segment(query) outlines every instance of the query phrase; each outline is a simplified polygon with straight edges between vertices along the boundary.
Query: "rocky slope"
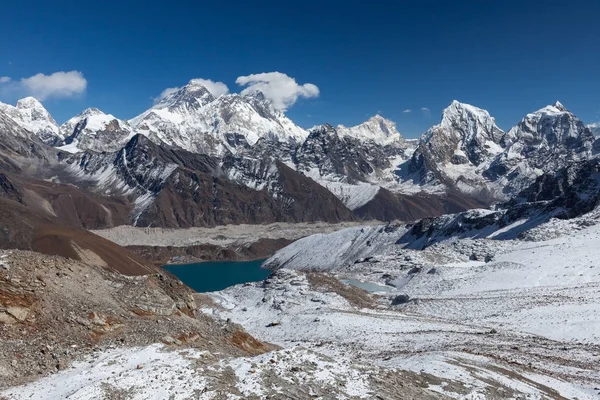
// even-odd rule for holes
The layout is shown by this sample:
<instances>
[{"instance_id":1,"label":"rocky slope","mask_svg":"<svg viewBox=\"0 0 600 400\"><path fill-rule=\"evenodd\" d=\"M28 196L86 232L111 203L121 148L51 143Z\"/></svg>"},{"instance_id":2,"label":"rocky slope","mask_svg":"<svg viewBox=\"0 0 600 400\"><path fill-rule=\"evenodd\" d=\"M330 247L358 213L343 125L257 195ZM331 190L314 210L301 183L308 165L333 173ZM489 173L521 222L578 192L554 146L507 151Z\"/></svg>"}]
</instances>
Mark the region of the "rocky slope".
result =
<instances>
[{"instance_id":1,"label":"rocky slope","mask_svg":"<svg viewBox=\"0 0 600 400\"><path fill-rule=\"evenodd\" d=\"M88 152L70 156L65 162L80 181L79 185L94 185L101 193L128 196L133 203L132 220L135 225L173 227L210 226L238 223L269 223L279 221L305 222L310 221L325 221L334 222L354 219L352 213L332 194L324 188L280 163L275 163L271 185L251 188L231 180L225 173L218 159L181 150L167 148L155 144L144 136L136 135L120 152L103 154Z\"/></svg>"},{"instance_id":2,"label":"rocky slope","mask_svg":"<svg viewBox=\"0 0 600 400\"><path fill-rule=\"evenodd\" d=\"M426 389L423 378L413 372L393 370L357 363L349 359L335 359L301 347L283 349L258 341L234 323L218 320L198 312L198 308L213 304L206 296L192 294L190 290L168 274L160 273L131 278L77 261L20 251L0 252L0 332L3 339L0 344L0 397L14 399L100 398L105 399L145 399L150 398L189 399L300 398L335 395L340 398L357 399L378 394L398 398L442 399L446 397Z\"/></svg>"},{"instance_id":3,"label":"rocky slope","mask_svg":"<svg viewBox=\"0 0 600 400\"><path fill-rule=\"evenodd\" d=\"M88 231L68 224L64 221L11 200L0 198L0 249L13 249L30 250L49 255L58 255L76 260L81 260L89 264L111 269L129 275L138 275L150 273L156 270L152 263L119 246Z\"/></svg>"},{"instance_id":4,"label":"rocky slope","mask_svg":"<svg viewBox=\"0 0 600 400\"><path fill-rule=\"evenodd\" d=\"M133 130L126 121L120 120L109 114L108 115L95 108L88 108L78 115L70 119L60 126L60 134L64 139L61 143L59 149L74 153L89 150L99 152L113 152L119 150L133 135Z\"/></svg>"}]
</instances>

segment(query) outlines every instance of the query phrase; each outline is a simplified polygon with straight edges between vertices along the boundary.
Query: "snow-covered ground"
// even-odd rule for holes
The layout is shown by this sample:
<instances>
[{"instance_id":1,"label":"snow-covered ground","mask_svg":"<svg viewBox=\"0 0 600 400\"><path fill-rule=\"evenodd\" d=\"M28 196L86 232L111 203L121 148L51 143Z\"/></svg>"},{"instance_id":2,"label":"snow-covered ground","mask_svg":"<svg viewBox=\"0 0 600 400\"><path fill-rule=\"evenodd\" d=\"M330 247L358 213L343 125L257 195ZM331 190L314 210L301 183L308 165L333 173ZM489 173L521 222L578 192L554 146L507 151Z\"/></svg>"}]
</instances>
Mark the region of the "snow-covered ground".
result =
<instances>
[{"instance_id":1,"label":"snow-covered ground","mask_svg":"<svg viewBox=\"0 0 600 400\"><path fill-rule=\"evenodd\" d=\"M309 398L326 399L369 399L379 393L387 393L397 398L435 399L433 394L407 379L416 377L405 372L390 371L381 367L356 364L346 357L331 358L317 352L297 346L252 357L223 358L219 353L189 349L168 348L159 344L142 347L119 348L99 353L75 364L69 369L28 384L8 389L0 393L0 398L46 400L66 399L73 400L119 399L138 400L180 400L195 399L199 400L274 399L305 399ZM404 385L397 386L397 379L406 378Z\"/></svg>"},{"instance_id":2,"label":"snow-covered ground","mask_svg":"<svg viewBox=\"0 0 600 400\"><path fill-rule=\"evenodd\" d=\"M430 379L430 389L458 398L559 398L598 399L600 383L600 263L600 225L580 226L575 230L564 229L576 225L576 221L552 221L536 228L538 241L464 239L443 241L424 250L404 249L393 241L405 231L382 227L349 228L330 235L316 235L299 241L280 252L270 261L276 266L278 257L298 270L331 271L326 275L289 270L284 268L263 283L233 287L211 295L222 308L204 309L206 313L234 320L260 339L284 346L300 344L332 357L345 355L365 363L429 374L440 380ZM361 298L347 285L317 284L320 278L331 274L341 280L362 281L375 292L384 285L387 289ZM395 299L399 295L407 295L409 300ZM487 262L482 258L473 254L489 255ZM550 240L540 240L546 232Z\"/></svg>"},{"instance_id":3,"label":"snow-covered ground","mask_svg":"<svg viewBox=\"0 0 600 400\"><path fill-rule=\"evenodd\" d=\"M247 283L209 294L212 302L203 303L202 313L239 324L257 339L283 347L279 350L255 357L230 358L205 351L156 346L108 350L56 374L0 394L11 399L38 398L90 399L114 394L128 398L186 398L213 399L226 392L229 399L276 396L283 398L368 398L385 393L390 398L428 398L432 393L460 399L598 399L600 392L600 240L598 211L567 221L553 219L541 224L533 224L523 239L497 240L501 235L482 225L481 232L461 231L459 237L440 236L424 249L412 249L400 240L411 227L393 224L347 228L330 234L317 234L298 241L277 253L268 263L281 268L263 282ZM401 388L413 382L429 392L389 392L391 387ZM503 231L528 223L519 220ZM444 218L439 225L443 230L450 226Z\"/></svg>"}]
</instances>

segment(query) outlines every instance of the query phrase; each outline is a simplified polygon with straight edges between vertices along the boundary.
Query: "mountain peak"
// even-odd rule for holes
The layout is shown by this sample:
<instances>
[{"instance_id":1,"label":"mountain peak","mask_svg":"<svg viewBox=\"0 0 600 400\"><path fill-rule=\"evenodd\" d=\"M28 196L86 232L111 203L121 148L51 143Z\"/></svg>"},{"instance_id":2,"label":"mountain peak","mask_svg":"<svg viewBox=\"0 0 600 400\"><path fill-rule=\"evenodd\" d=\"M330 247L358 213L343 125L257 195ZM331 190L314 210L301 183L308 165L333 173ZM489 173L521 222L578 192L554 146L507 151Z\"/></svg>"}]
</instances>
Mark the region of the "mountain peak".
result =
<instances>
[{"instance_id":1,"label":"mountain peak","mask_svg":"<svg viewBox=\"0 0 600 400\"><path fill-rule=\"evenodd\" d=\"M87 117L97 115L106 115L106 114L97 108L93 107L89 107L77 115L77 117Z\"/></svg>"},{"instance_id":2,"label":"mountain peak","mask_svg":"<svg viewBox=\"0 0 600 400\"><path fill-rule=\"evenodd\" d=\"M265 101L266 99L266 98L263 92L258 90L255 90L243 96L259 100L260 101Z\"/></svg>"},{"instance_id":3,"label":"mountain peak","mask_svg":"<svg viewBox=\"0 0 600 400\"><path fill-rule=\"evenodd\" d=\"M453 100L451 104L443 110L440 126L446 129L453 129L456 127L465 127L470 131L474 132L480 129L473 129L477 126L488 132L501 130L495 125L495 119L490 115L488 111L474 106L472 105Z\"/></svg>"},{"instance_id":4,"label":"mountain peak","mask_svg":"<svg viewBox=\"0 0 600 400\"><path fill-rule=\"evenodd\" d=\"M187 113L194 111L207 104L215 100L215 98L200 80L192 79L184 86L169 94L164 97L150 109L163 109L167 108L173 111L177 111Z\"/></svg>"},{"instance_id":5,"label":"mountain peak","mask_svg":"<svg viewBox=\"0 0 600 400\"><path fill-rule=\"evenodd\" d=\"M561 111L566 112L567 110L563 105L563 104L558 101L556 101L554 105L554 107Z\"/></svg>"},{"instance_id":6,"label":"mountain peak","mask_svg":"<svg viewBox=\"0 0 600 400\"><path fill-rule=\"evenodd\" d=\"M491 117L490 116L489 112L485 110L466 103L463 103L456 100L453 100L451 104L443 110L442 118L455 118L456 116L468 114L475 116Z\"/></svg>"},{"instance_id":7,"label":"mountain peak","mask_svg":"<svg viewBox=\"0 0 600 400\"><path fill-rule=\"evenodd\" d=\"M30 96L21 99L17 101L16 106L16 108L21 109L43 109L45 112L45 108L43 106L36 98Z\"/></svg>"},{"instance_id":8,"label":"mountain peak","mask_svg":"<svg viewBox=\"0 0 600 400\"><path fill-rule=\"evenodd\" d=\"M403 142L403 139L401 135L398 131L394 122L385 118L378 114L377 114L366 121L358 125L351 127L347 127L343 125L339 125L337 129L340 136L347 136L362 140L370 140L380 144L386 144L394 142Z\"/></svg>"},{"instance_id":9,"label":"mountain peak","mask_svg":"<svg viewBox=\"0 0 600 400\"><path fill-rule=\"evenodd\" d=\"M56 122L50 114L37 99L31 97L28 97L18 100L16 106L0 103L0 108L13 120L21 127L35 134L45 143L49 145L53 145L60 139L58 135L58 126Z\"/></svg>"},{"instance_id":10,"label":"mountain peak","mask_svg":"<svg viewBox=\"0 0 600 400\"><path fill-rule=\"evenodd\" d=\"M554 116L558 116L562 115L566 113L570 113L568 109L561 103L557 101L552 105L548 105L534 112L527 114L525 118L528 119L533 119L537 120L545 116L548 117Z\"/></svg>"}]
</instances>

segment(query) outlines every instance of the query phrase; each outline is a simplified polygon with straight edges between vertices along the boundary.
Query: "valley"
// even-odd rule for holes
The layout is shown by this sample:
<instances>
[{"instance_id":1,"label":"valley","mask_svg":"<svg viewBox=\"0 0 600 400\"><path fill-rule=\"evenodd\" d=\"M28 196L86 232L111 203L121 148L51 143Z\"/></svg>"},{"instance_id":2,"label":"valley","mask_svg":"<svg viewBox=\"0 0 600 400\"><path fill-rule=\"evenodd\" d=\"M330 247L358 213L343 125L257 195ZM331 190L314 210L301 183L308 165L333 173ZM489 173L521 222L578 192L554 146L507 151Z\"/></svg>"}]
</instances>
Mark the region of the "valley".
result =
<instances>
[{"instance_id":1,"label":"valley","mask_svg":"<svg viewBox=\"0 0 600 400\"><path fill-rule=\"evenodd\" d=\"M319 125L305 131L259 92L215 95L197 79L166 95L138 116L126 121L91 107L59 126L39 101L29 98L0 106L0 307L0 398L147 399L339 398L492 399L597 399L599 389L600 267L596 265L600 207L600 147L590 128L559 102L526 114L516 126L503 132L488 111L453 100L444 110L440 120L417 140L403 139L393 122L377 115L354 127Z\"/></svg>"}]
</instances>

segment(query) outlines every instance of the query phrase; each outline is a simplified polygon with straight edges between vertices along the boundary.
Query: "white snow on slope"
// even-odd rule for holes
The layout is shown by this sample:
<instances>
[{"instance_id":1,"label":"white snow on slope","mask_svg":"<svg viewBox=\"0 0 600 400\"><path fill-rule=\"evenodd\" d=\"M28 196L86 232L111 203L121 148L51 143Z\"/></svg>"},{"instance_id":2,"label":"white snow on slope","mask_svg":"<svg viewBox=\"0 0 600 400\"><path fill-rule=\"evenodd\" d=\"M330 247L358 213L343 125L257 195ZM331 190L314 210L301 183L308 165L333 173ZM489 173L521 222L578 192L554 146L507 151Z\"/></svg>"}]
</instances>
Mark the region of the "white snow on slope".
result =
<instances>
[{"instance_id":1,"label":"white snow on slope","mask_svg":"<svg viewBox=\"0 0 600 400\"><path fill-rule=\"evenodd\" d=\"M35 134L46 143L49 143L56 139L61 138L58 125L47 110L43 106L39 101L32 97L28 97L18 100L16 106L14 106L0 102L0 110L6 113L21 127Z\"/></svg>"},{"instance_id":2,"label":"white snow on slope","mask_svg":"<svg viewBox=\"0 0 600 400\"><path fill-rule=\"evenodd\" d=\"M71 140L71 143L59 147L60 150L66 151L72 153L89 150L110 152L119 150L123 146L136 134L127 121L121 120L110 114L106 114L97 108L89 108L64 123L60 127L61 137Z\"/></svg>"},{"instance_id":3,"label":"white snow on slope","mask_svg":"<svg viewBox=\"0 0 600 400\"><path fill-rule=\"evenodd\" d=\"M386 230L386 225L360 226L343 229L333 233L312 235L298 240L278 251L264 263L267 268L276 267L291 268L299 270L328 271L342 270L359 258L364 258L374 254L381 254L393 245L407 228L395 226Z\"/></svg>"},{"instance_id":4,"label":"white snow on slope","mask_svg":"<svg viewBox=\"0 0 600 400\"><path fill-rule=\"evenodd\" d=\"M403 249L392 241L403 233L379 231L384 227L349 228L330 235L316 235L298 241L281 251L289 262L294 268L332 271L339 279L360 281L383 286L387 280L397 286L380 293L374 309L358 309L336 293L314 289L303 273L282 269L263 284L237 286L211 295L226 310L208 309L204 311L239 323L260 339L287 346L300 342L328 355L350 355L364 362L373 362L379 365L426 372L442 378L473 385L469 395L451 393L448 385L430 387L457 398L487 398L485 390L490 380L533 398L556 397L558 393L567 398L594 399L597 395L593 388L600 386L600 354L596 350L600 344L600 265L596 262L600 257L600 225L580 226L575 230L559 230L556 225L575 226L573 221L553 221L535 229L538 235L560 231L569 233L560 237L534 242L461 239L439 243L422 251ZM493 251L496 255L488 262L468 260L474 249ZM389 306L397 294L406 294L413 300L398 306ZM357 264L353 263L357 256L367 257ZM269 322L280 322L276 327L267 327Z\"/></svg>"},{"instance_id":5,"label":"white snow on slope","mask_svg":"<svg viewBox=\"0 0 600 400\"><path fill-rule=\"evenodd\" d=\"M406 310L381 307L374 309L358 309L337 293L313 289L304 275L290 271L280 271L263 284L237 286L211 295L225 311L215 308L202 311L232 320L242 325L256 337L284 346L292 346L298 343L335 358L342 356L391 368L409 369L418 372L425 371L448 383L459 382L470 387L466 393L453 393L449 390L439 390L454 398L487 398L486 389L492 382L535 398L540 398L543 392L537 384L547 385L570 398L575 394L581 399L593 399L595 395L591 388L599 383L598 367L599 355L594 355L593 349L570 342L572 351L566 353L561 350L565 345L559 342L547 341L526 335L503 330L498 334L490 334L490 327L452 320L417 313L410 308ZM491 314L500 310L505 303L494 297L494 303L486 304ZM447 309L455 301L449 298L445 304ZM472 352L487 355L474 358ZM509 366L508 361L519 360L517 364ZM518 348L530 349L523 353Z\"/></svg>"},{"instance_id":6,"label":"white snow on slope","mask_svg":"<svg viewBox=\"0 0 600 400\"><path fill-rule=\"evenodd\" d=\"M161 142L191 151L216 155L224 155L227 150L235 152L237 147L227 138L225 134L241 134L249 145L254 145L259 139L264 137L278 141L303 141L309 133L293 123L283 112L274 109L261 93L245 96L237 94L228 94L215 97L197 81L193 80L187 85L169 95L148 110L129 121L136 132L143 134L154 141Z\"/></svg>"},{"instance_id":7,"label":"white snow on slope","mask_svg":"<svg viewBox=\"0 0 600 400\"><path fill-rule=\"evenodd\" d=\"M218 354L188 348L169 350L163 345L156 344L145 347L124 348L102 351L75 364L70 368L28 384L7 389L0 394L14 400L26 399L45 400L65 399L74 400L92 400L104 398L124 398L134 400L173 400L196 399L200 400L223 399L223 393L227 393L227 399L233 400L253 398L268 399L280 390L272 387L273 381L268 382L270 374L288 382L292 389L298 383L306 383L337 394L335 398L370 398L373 392L367 377L375 371L363 366L354 366L347 358L331 359L300 347L266 353L255 357L230 358L219 360Z\"/></svg>"},{"instance_id":8,"label":"white snow on slope","mask_svg":"<svg viewBox=\"0 0 600 400\"><path fill-rule=\"evenodd\" d=\"M380 145L385 145L395 143L401 143L405 140L403 138L397 129L395 123L386 119L379 115L376 115L363 123L352 127L347 127L343 125L338 125L336 129L340 137L347 136L366 141L372 141Z\"/></svg>"},{"instance_id":9,"label":"white snow on slope","mask_svg":"<svg viewBox=\"0 0 600 400\"><path fill-rule=\"evenodd\" d=\"M340 177L332 174L322 176L318 168L313 168L307 171L303 171L302 173L330 191L350 210L354 210L366 204L373 199L380 190L380 186L371 183L361 182L355 184L351 184L340 181Z\"/></svg>"}]
</instances>

